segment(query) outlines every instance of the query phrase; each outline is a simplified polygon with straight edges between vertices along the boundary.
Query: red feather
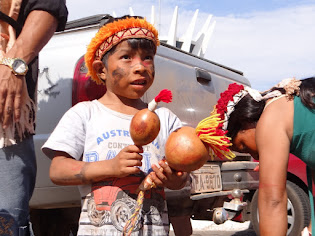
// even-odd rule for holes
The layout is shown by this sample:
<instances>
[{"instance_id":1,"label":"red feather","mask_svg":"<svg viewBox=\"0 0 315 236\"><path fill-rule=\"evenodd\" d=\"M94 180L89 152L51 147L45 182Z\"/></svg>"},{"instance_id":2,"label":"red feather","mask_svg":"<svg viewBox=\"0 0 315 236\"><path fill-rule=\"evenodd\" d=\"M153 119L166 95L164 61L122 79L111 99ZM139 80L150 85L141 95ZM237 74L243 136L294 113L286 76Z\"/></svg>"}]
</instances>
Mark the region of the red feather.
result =
<instances>
[{"instance_id":1,"label":"red feather","mask_svg":"<svg viewBox=\"0 0 315 236\"><path fill-rule=\"evenodd\" d=\"M170 90L164 89L162 90L161 90L159 94L155 97L155 100L157 103L161 101L167 103L171 102L172 100L172 92Z\"/></svg>"}]
</instances>

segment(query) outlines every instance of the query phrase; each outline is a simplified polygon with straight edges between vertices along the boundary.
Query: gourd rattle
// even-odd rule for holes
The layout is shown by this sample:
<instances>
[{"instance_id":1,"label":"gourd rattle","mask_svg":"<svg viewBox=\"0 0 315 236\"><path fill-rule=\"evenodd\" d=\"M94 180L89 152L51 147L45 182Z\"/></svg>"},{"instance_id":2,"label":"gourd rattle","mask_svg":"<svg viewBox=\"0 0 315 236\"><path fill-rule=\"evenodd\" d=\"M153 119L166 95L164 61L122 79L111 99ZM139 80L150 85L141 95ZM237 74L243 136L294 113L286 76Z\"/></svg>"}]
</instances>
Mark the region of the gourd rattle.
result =
<instances>
[{"instance_id":1,"label":"gourd rattle","mask_svg":"<svg viewBox=\"0 0 315 236\"><path fill-rule=\"evenodd\" d=\"M215 128L218 126L219 120L218 115L213 115L206 118L200 122L195 129L187 126L182 127L170 134L165 145L165 155L168 165L172 168L178 171L190 172L198 169L202 167L211 156L211 160L216 156L222 159L224 158L231 159L236 155L227 148L231 145L229 139L222 130Z\"/></svg>"},{"instance_id":2,"label":"gourd rattle","mask_svg":"<svg viewBox=\"0 0 315 236\"><path fill-rule=\"evenodd\" d=\"M224 157L231 159L236 156L227 147L231 145L230 140L221 129L217 129L219 123L221 122L218 114L212 114L211 116L206 118L199 123L195 129L187 126L182 127L171 133L166 142L165 147L165 158L168 165L173 169L180 172L190 172L198 169L204 165L210 157L213 159L215 155L222 159ZM162 90L160 94L149 104L149 108L141 110L135 115L131 122L130 129L130 134L135 144L140 146L145 145L153 141L159 133L160 127L160 122L158 117L154 112L158 101L170 102L172 95L165 95L171 91L167 90ZM134 227L140 210L143 203L145 191L155 187L154 183L149 175L147 175L138 188L137 205L133 214L127 222L124 228L124 235L130 235Z\"/></svg>"},{"instance_id":3,"label":"gourd rattle","mask_svg":"<svg viewBox=\"0 0 315 236\"><path fill-rule=\"evenodd\" d=\"M172 94L170 90L163 89L148 105L148 108L138 111L134 116L131 121L130 126L130 135L135 145L140 146L146 145L150 143L157 137L160 130L160 121L158 115L153 111L156 109L158 102L164 102L169 103L172 99ZM126 223L123 230L123 235L131 235L132 231L134 228L140 211L143 204L144 196L145 191L155 187L152 180L148 174L138 188L136 192L138 192L137 201L136 207L134 212Z\"/></svg>"}]
</instances>

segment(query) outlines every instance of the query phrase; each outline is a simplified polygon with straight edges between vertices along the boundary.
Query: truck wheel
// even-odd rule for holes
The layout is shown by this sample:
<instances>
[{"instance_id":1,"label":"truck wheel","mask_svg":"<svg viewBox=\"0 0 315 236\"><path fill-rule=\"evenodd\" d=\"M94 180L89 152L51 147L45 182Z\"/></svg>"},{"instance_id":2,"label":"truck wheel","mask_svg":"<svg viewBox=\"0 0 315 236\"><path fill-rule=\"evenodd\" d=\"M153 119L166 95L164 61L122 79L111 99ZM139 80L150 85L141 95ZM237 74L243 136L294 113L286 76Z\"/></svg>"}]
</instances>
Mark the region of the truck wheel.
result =
<instances>
[{"instance_id":1,"label":"truck wheel","mask_svg":"<svg viewBox=\"0 0 315 236\"><path fill-rule=\"evenodd\" d=\"M126 223L129 219L134 211L135 202L134 202L129 199L119 199L112 203L111 210L111 219L112 223L118 230L123 231L123 229ZM135 231L139 230L142 226L141 221L140 223L141 215L139 215L137 221L136 226L133 231Z\"/></svg>"},{"instance_id":2,"label":"truck wheel","mask_svg":"<svg viewBox=\"0 0 315 236\"><path fill-rule=\"evenodd\" d=\"M100 211L96 209L96 205L93 197L88 200L87 207L87 211L90 222L95 226L101 226L105 223L102 223L103 216L106 215L106 211ZM107 213L108 215L110 214L108 213Z\"/></svg>"},{"instance_id":3,"label":"truck wheel","mask_svg":"<svg viewBox=\"0 0 315 236\"><path fill-rule=\"evenodd\" d=\"M310 205L308 196L303 189L298 186L293 182L287 181L286 187L287 189L288 202L287 207L288 226L287 235L292 236L300 235L304 227L309 225L310 219ZM258 204L258 190L254 193L251 204L251 222L255 231L258 236L259 234L259 225Z\"/></svg>"}]
</instances>

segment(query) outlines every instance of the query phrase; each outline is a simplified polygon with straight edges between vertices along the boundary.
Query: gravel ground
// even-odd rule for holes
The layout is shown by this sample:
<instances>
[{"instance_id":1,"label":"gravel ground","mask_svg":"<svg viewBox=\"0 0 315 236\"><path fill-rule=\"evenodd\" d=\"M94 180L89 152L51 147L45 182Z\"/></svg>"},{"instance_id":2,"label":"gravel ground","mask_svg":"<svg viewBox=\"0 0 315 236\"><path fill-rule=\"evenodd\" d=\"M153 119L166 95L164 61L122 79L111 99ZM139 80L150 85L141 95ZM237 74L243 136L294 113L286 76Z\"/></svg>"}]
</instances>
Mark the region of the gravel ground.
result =
<instances>
[{"instance_id":1,"label":"gravel ground","mask_svg":"<svg viewBox=\"0 0 315 236\"><path fill-rule=\"evenodd\" d=\"M255 232L254 231L251 226L249 221L247 221L243 223L231 221L227 220L224 224L218 225L211 221L193 220L191 220L193 229L193 236L211 235L212 236L220 235L229 236L256 236ZM170 236L174 236L174 234L172 228L171 229Z\"/></svg>"}]
</instances>

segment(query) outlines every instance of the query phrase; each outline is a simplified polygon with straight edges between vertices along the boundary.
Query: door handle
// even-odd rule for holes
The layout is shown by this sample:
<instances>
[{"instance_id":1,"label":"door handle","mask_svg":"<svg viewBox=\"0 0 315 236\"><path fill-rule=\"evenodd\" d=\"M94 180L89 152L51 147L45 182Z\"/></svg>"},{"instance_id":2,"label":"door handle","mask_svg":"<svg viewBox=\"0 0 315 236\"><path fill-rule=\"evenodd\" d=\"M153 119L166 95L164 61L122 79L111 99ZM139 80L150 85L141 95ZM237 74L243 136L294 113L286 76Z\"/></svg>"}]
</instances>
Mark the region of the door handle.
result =
<instances>
[{"instance_id":1,"label":"door handle","mask_svg":"<svg viewBox=\"0 0 315 236\"><path fill-rule=\"evenodd\" d=\"M196 78L199 84L200 83L202 85L209 85L212 80L211 74L208 72L204 70L198 69L196 69Z\"/></svg>"}]
</instances>

